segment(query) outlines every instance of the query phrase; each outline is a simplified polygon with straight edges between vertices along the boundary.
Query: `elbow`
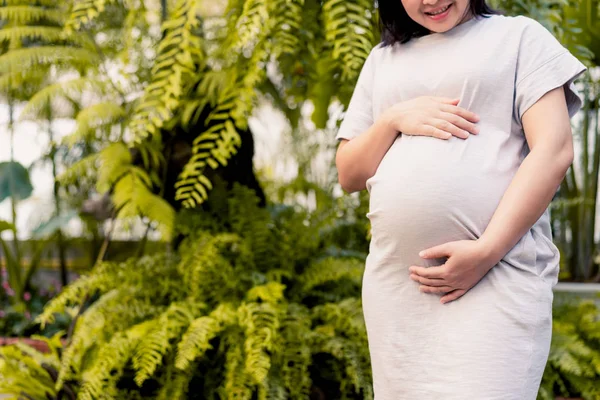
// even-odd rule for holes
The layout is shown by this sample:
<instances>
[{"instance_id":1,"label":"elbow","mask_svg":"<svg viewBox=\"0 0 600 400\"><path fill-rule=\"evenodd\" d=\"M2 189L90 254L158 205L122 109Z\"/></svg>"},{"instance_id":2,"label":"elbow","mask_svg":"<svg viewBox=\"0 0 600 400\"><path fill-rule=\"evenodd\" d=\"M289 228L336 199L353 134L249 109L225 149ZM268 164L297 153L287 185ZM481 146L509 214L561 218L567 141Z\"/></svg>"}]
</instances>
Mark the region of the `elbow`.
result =
<instances>
[{"instance_id":1,"label":"elbow","mask_svg":"<svg viewBox=\"0 0 600 400\"><path fill-rule=\"evenodd\" d=\"M349 194L360 191L361 189L352 179L348 179L345 175L346 174L338 173L338 181L341 187L345 192Z\"/></svg>"},{"instance_id":2,"label":"elbow","mask_svg":"<svg viewBox=\"0 0 600 400\"><path fill-rule=\"evenodd\" d=\"M341 151L339 149L336 155L336 159L335 161L338 174L338 181L342 189L349 194L360 191L366 188L365 180L362 176L364 172L359 168L357 168L356 161L349 160L347 157L347 152Z\"/></svg>"},{"instance_id":3,"label":"elbow","mask_svg":"<svg viewBox=\"0 0 600 400\"><path fill-rule=\"evenodd\" d=\"M574 152L573 143L571 138L569 135L569 140L566 141L565 145L562 146L560 151L556 158L557 162L563 167L565 174L574 161Z\"/></svg>"}]
</instances>

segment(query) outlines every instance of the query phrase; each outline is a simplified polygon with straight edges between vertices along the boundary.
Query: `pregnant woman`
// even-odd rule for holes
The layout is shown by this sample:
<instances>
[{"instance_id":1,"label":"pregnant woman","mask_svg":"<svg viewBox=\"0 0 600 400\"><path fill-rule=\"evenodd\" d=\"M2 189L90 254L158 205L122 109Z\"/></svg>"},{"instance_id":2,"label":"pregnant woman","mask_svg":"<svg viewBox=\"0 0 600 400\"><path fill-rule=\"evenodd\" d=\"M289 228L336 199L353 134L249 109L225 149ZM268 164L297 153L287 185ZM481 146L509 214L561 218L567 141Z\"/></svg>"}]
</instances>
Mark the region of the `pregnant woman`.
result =
<instances>
[{"instance_id":1,"label":"pregnant woman","mask_svg":"<svg viewBox=\"0 0 600 400\"><path fill-rule=\"evenodd\" d=\"M552 241L548 206L574 157L570 119L583 104L572 82L587 69L539 23L525 16L509 17L497 13L480 0L378 0L383 41L372 49L363 67L337 137L339 144L336 160L341 185L347 192L369 190L372 237L364 274L362 298L372 364L375 400L535 400L549 352L553 294L559 270L559 253Z\"/></svg>"}]
</instances>

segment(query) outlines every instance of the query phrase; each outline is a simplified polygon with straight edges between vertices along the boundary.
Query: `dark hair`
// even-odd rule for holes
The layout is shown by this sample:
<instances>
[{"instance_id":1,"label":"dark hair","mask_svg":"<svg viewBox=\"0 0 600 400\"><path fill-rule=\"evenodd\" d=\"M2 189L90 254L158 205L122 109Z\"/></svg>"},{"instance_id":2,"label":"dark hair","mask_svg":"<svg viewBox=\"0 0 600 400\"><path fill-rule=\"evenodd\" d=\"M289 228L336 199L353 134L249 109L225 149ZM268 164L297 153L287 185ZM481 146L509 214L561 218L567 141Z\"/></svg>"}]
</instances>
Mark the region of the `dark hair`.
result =
<instances>
[{"instance_id":1,"label":"dark hair","mask_svg":"<svg viewBox=\"0 0 600 400\"><path fill-rule=\"evenodd\" d=\"M430 33L428 29L417 23L409 17L401 1L402 0L377 0L379 12L379 27L381 34L381 41L383 46L393 45L395 42L406 43L412 38L424 36ZM496 14L504 14L500 11L492 8L486 4L485 0L471 0L469 6L469 11L475 17Z\"/></svg>"}]
</instances>

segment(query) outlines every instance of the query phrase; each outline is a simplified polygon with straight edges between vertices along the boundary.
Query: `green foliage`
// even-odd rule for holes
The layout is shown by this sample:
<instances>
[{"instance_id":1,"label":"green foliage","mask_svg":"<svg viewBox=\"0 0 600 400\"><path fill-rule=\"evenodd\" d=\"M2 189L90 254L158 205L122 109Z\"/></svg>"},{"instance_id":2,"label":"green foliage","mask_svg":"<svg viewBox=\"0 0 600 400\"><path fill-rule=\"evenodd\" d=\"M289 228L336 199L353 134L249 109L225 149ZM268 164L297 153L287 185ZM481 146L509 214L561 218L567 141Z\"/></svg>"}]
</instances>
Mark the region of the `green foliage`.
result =
<instances>
[{"instance_id":1,"label":"green foliage","mask_svg":"<svg viewBox=\"0 0 600 400\"><path fill-rule=\"evenodd\" d=\"M51 338L47 338L35 335L33 339L41 340L47 344L50 352L46 354L41 353L28 346L22 344L0 347L0 394L11 396L7 399L21 400L24 392L30 399L37 399L56 398L58 391L55 387L53 373L58 369L61 345L60 338L64 332L59 332Z\"/></svg>"},{"instance_id":2,"label":"green foliage","mask_svg":"<svg viewBox=\"0 0 600 400\"><path fill-rule=\"evenodd\" d=\"M31 195L33 188L31 184L28 170L21 164L15 161L10 161L6 162L0 162L0 202L4 201L6 198L10 198L16 202L26 199Z\"/></svg>"},{"instance_id":3,"label":"green foliage","mask_svg":"<svg viewBox=\"0 0 600 400\"><path fill-rule=\"evenodd\" d=\"M316 105L312 120L321 128L327 123L329 104L337 98L346 104L358 72L376 38L374 3L367 0L317 2L313 0L228 1L224 14L210 17L199 16L197 0L180 0L168 3L166 18L158 27L152 11L163 4L157 1L147 9L145 2L104 0L67 1L45 0L32 4L24 0L9 0L0 7L0 14L9 24L0 31L0 39L10 43L8 50L0 56L0 87L20 88L26 82L34 82L23 74L22 66L37 65L39 73L47 78L35 88L20 118L43 118L49 109L57 110L76 121L75 131L63 141L81 159L83 147L90 158L76 161L60 180L64 185L100 176L102 191L109 191L116 205L114 217L128 219L135 215L143 217L168 238L172 231L173 211L157 198L172 188L164 188L164 169L173 155L167 146L181 131L173 128L182 127L191 138L191 151L175 184L175 197L185 207L195 207L205 202L214 185L214 170L228 165L248 135L248 119L258 102L270 97L296 124L302 102L311 101ZM116 145L142 156L143 164L133 158L117 167L109 161ZM267 74L267 67L274 63L285 78L276 85ZM108 75L107 70L119 68L120 80Z\"/></svg>"},{"instance_id":4,"label":"green foliage","mask_svg":"<svg viewBox=\"0 0 600 400\"><path fill-rule=\"evenodd\" d=\"M600 349L600 309L591 299L577 303L567 303L555 308L554 312L552 341L549 358L544 373L538 398L542 400L552 400L558 395L569 397L582 397L587 400L596 400L600 399Z\"/></svg>"},{"instance_id":5,"label":"green foliage","mask_svg":"<svg viewBox=\"0 0 600 400\"><path fill-rule=\"evenodd\" d=\"M351 259L332 259L330 244L323 243L317 223L309 224L308 215L286 208L260 209L252 192L237 186L233 195L224 205L225 219L214 220L207 214L181 212L178 231L186 236L177 253L162 253L120 263L105 262L97 265L92 272L71 284L56 298L48 304L39 319L43 324L52 322L55 314L74 307L81 309L71 338L58 367L57 391L67 382L78 382L78 398L91 399L121 396L123 388L143 390L148 384L157 388L151 392L154 398L176 398L175 393L187 393L194 398L292 398L305 399L314 384L334 398L372 398L367 341L359 298L362 262ZM314 364L313 357L326 358L327 364Z\"/></svg>"},{"instance_id":6,"label":"green foliage","mask_svg":"<svg viewBox=\"0 0 600 400\"><path fill-rule=\"evenodd\" d=\"M372 0L354 0L350 1L340 0L326 0L323 5L323 18L325 30L325 38L333 44L332 57L341 65L342 80L354 81L358 76L364 60L372 49L374 40L373 29L373 23L371 16L374 11Z\"/></svg>"},{"instance_id":7,"label":"green foliage","mask_svg":"<svg viewBox=\"0 0 600 400\"><path fill-rule=\"evenodd\" d=\"M179 105L182 97L197 73L197 69L201 69L205 58L202 49L201 37L195 33L199 23L196 14L197 4L195 0L178 0L169 18L162 25L161 29L164 36L157 48L157 56L151 72L152 79L146 87L143 95L139 101L129 125L135 141L140 141L151 135L157 135L165 122L173 118L173 112Z\"/></svg>"},{"instance_id":8,"label":"green foliage","mask_svg":"<svg viewBox=\"0 0 600 400\"><path fill-rule=\"evenodd\" d=\"M74 3L68 20L66 21L65 26L67 32L71 32L74 30L79 30L82 26L91 22L105 10L106 5L116 1L114 0L79 0Z\"/></svg>"},{"instance_id":9,"label":"green foliage","mask_svg":"<svg viewBox=\"0 0 600 400\"><path fill-rule=\"evenodd\" d=\"M53 22L59 25L64 19L64 14L59 9L48 9L42 6L25 5L26 1L21 0L21 1L8 2L6 6L0 8L0 19L11 22L11 23L22 24L36 23L42 20ZM47 2L49 3L56 4L55 2Z\"/></svg>"}]
</instances>

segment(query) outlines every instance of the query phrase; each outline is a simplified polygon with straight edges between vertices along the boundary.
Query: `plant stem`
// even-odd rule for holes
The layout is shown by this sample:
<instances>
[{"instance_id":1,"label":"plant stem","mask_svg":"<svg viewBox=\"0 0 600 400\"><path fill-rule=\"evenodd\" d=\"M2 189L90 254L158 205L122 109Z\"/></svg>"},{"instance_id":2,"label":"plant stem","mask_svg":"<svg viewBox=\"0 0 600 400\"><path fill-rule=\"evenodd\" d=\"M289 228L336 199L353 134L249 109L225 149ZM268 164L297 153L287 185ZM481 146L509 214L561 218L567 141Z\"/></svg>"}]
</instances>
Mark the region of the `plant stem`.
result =
<instances>
[{"instance_id":1,"label":"plant stem","mask_svg":"<svg viewBox=\"0 0 600 400\"><path fill-rule=\"evenodd\" d=\"M61 210L61 202L59 194L59 184L57 180L57 164L56 159L57 151L57 147L54 141L54 134L52 128L52 111L50 106L48 104L47 109L48 133L51 146L50 155L50 159L52 167L53 185L53 194L55 206L55 217L59 217ZM61 285L64 287L68 284L68 277L66 263L66 252L64 238L62 231L62 228L59 228L57 234L57 244L59 256Z\"/></svg>"},{"instance_id":2,"label":"plant stem","mask_svg":"<svg viewBox=\"0 0 600 400\"><path fill-rule=\"evenodd\" d=\"M12 282L13 288L16 292L17 301L21 301L23 292L21 276L21 258L20 247L18 238L17 215L16 207L18 202L15 196L15 183L12 174L9 174L10 193L13 195L10 197L11 207L11 216L14 227L13 234L13 239L14 257L15 265L12 272L15 276L9 278ZM14 101L12 94L11 84L9 84L8 100L9 112L9 126L8 126L10 141L10 161L14 163Z\"/></svg>"}]
</instances>

